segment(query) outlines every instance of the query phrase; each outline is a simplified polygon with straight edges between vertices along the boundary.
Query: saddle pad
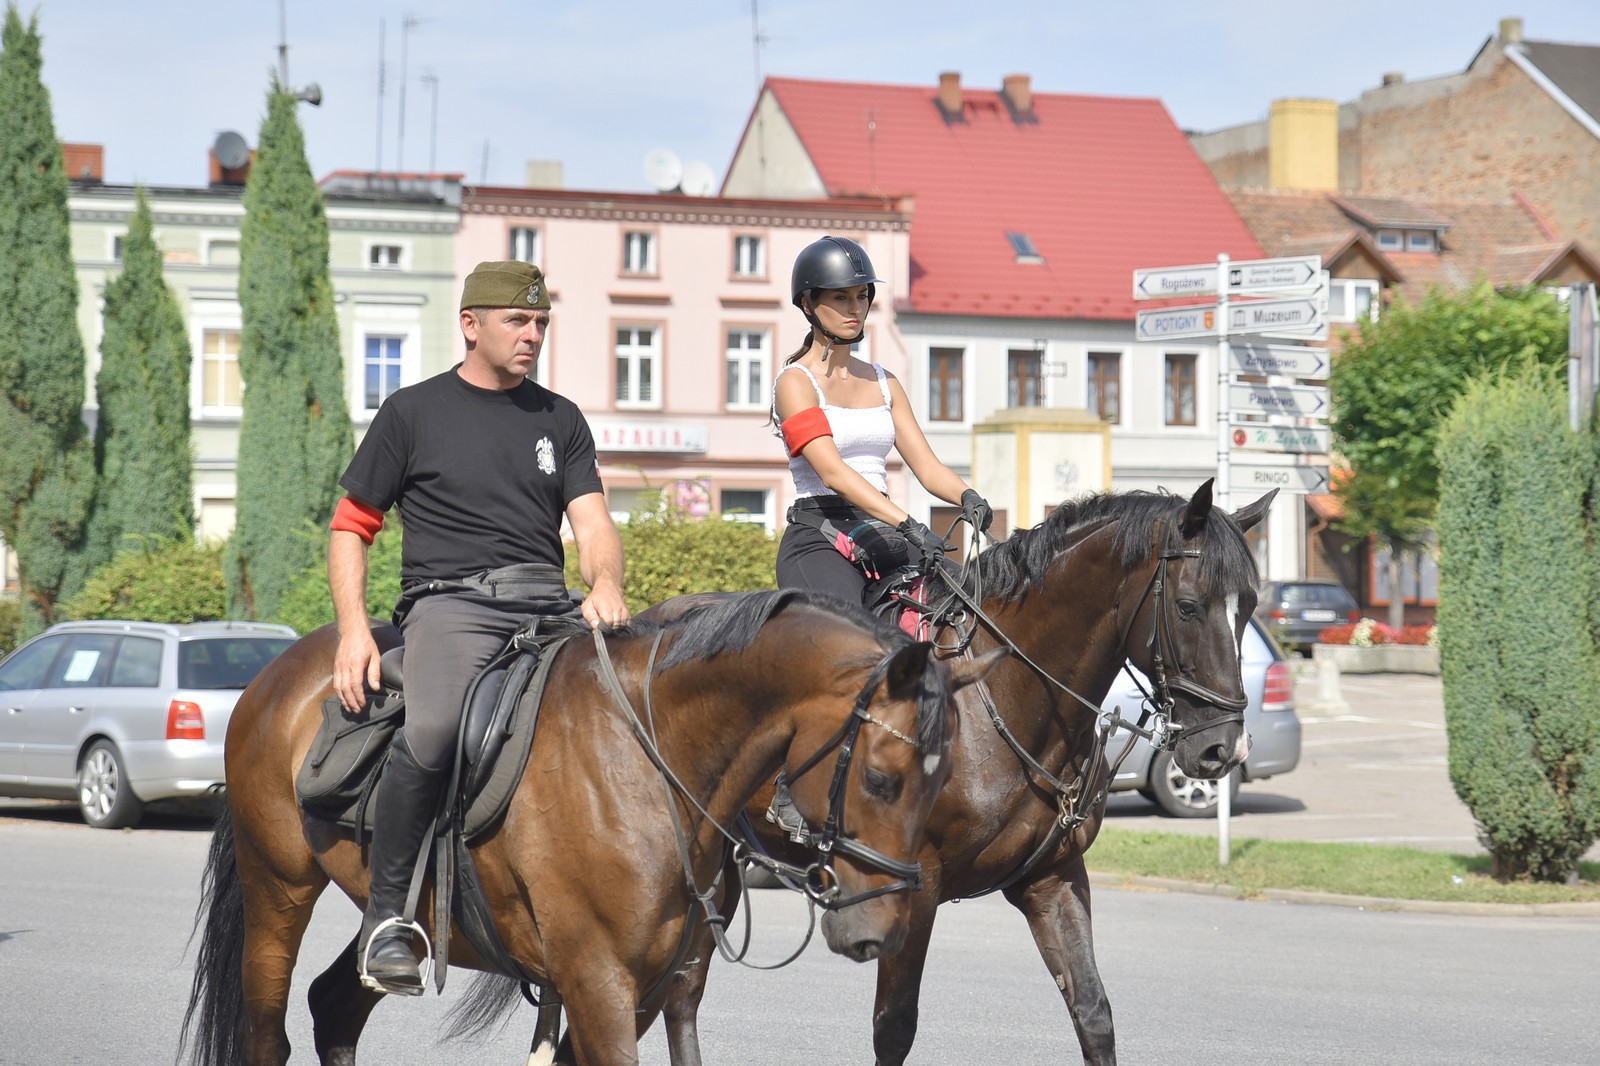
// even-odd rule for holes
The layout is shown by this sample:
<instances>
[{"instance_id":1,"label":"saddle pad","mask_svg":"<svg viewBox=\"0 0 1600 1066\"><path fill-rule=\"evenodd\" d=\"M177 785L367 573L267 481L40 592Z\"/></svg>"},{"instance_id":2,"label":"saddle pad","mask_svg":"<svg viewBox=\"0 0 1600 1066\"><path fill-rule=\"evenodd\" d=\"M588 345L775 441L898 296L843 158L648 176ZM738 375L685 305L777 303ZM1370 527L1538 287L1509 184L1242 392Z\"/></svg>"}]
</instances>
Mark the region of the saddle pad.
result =
<instances>
[{"instance_id":1,"label":"saddle pad","mask_svg":"<svg viewBox=\"0 0 1600 1066\"><path fill-rule=\"evenodd\" d=\"M333 697L323 703L324 721L297 776L296 787L303 808L315 817L332 821L363 836L371 833L376 794L384 787L381 772L393 733L403 721L403 697L387 691L375 698L361 718L352 718ZM497 823L521 778L529 756L543 691L557 651L566 637L526 654L539 655L539 662L504 726L507 740L487 773L479 766L473 776L477 790L466 798L462 831L469 842ZM510 670L508 677L522 673Z\"/></svg>"}]
</instances>

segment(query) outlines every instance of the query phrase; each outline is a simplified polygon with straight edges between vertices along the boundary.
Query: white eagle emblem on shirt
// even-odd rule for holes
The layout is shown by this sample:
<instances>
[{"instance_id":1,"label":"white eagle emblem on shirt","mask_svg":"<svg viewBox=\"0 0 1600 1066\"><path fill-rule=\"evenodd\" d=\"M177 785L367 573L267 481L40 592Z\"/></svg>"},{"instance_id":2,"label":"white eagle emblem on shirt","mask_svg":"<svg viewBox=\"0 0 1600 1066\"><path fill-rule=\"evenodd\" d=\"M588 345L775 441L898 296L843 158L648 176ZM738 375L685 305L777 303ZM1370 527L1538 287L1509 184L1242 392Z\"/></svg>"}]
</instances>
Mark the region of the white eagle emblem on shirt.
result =
<instances>
[{"instance_id":1,"label":"white eagle emblem on shirt","mask_svg":"<svg viewBox=\"0 0 1600 1066\"><path fill-rule=\"evenodd\" d=\"M553 475L556 471L553 445L548 437L543 437L537 442L535 450L537 463L540 470L547 475Z\"/></svg>"}]
</instances>

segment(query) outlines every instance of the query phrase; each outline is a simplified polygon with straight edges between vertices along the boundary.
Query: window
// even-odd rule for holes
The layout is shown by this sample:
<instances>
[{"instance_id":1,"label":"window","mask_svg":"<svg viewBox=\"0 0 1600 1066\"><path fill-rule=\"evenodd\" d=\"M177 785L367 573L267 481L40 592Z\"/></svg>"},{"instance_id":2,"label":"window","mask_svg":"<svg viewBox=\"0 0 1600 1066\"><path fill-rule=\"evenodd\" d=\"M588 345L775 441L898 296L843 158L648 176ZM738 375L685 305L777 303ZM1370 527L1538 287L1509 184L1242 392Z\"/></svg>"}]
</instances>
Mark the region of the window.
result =
<instances>
[{"instance_id":1,"label":"window","mask_svg":"<svg viewBox=\"0 0 1600 1066\"><path fill-rule=\"evenodd\" d=\"M67 651L56 663L47 684L51 688L82 688L101 687L111 655L120 638L105 634L80 634L72 637Z\"/></svg>"},{"instance_id":2,"label":"window","mask_svg":"<svg viewBox=\"0 0 1600 1066\"><path fill-rule=\"evenodd\" d=\"M728 409L765 410L768 404L767 385L767 368L769 364L769 331L731 328L727 333L726 352L726 405Z\"/></svg>"},{"instance_id":3,"label":"window","mask_svg":"<svg viewBox=\"0 0 1600 1066\"><path fill-rule=\"evenodd\" d=\"M656 383L660 358L660 329L652 327L623 326L617 328L615 353L616 383L615 399L618 407L656 408L660 406Z\"/></svg>"},{"instance_id":4,"label":"window","mask_svg":"<svg viewBox=\"0 0 1600 1066\"><path fill-rule=\"evenodd\" d=\"M1165 362L1165 422L1169 425L1191 426L1196 424L1196 356L1192 354L1167 354Z\"/></svg>"},{"instance_id":5,"label":"window","mask_svg":"<svg viewBox=\"0 0 1600 1066\"><path fill-rule=\"evenodd\" d=\"M154 687L158 686L163 643L159 640L140 637L124 637L107 683L111 687Z\"/></svg>"},{"instance_id":6,"label":"window","mask_svg":"<svg viewBox=\"0 0 1600 1066\"><path fill-rule=\"evenodd\" d=\"M239 266L239 242L235 240L212 240L207 245L207 260L209 265L218 266Z\"/></svg>"},{"instance_id":7,"label":"window","mask_svg":"<svg viewBox=\"0 0 1600 1066\"><path fill-rule=\"evenodd\" d=\"M387 398L401 387L402 373L402 355L404 338L399 336L370 336L365 337L364 378L364 406L366 410L376 411Z\"/></svg>"},{"instance_id":8,"label":"window","mask_svg":"<svg viewBox=\"0 0 1600 1066\"><path fill-rule=\"evenodd\" d=\"M1435 235L1430 231L1413 231L1407 233L1406 245L1408 251L1419 252L1430 252L1435 250Z\"/></svg>"},{"instance_id":9,"label":"window","mask_svg":"<svg viewBox=\"0 0 1600 1066\"><path fill-rule=\"evenodd\" d=\"M1006 237L1018 263L1041 264L1044 260L1037 250L1029 235L1025 233L1015 232L1007 232Z\"/></svg>"},{"instance_id":10,"label":"window","mask_svg":"<svg viewBox=\"0 0 1600 1066\"><path fill-rule=\"evenodd\" d=\"M517 226L509 229L508 259L536 265L541 265L542 245L542 234L538 228Z\"/></svg>"},{"instance_id":11,"label":"window","mask_svg":"<svg viewBox=\"0 0 1600 1066\"><path fill-rule=\"evenodd\" d=\"M1008 407L1033 407L1042 406L1042 354L1034 350L1011 350L1008 354Z\"/></svg>"},{"instance_id":12,"label":"window","mask_svg":"<svg viewBox=\"0 0 1600 1066\"><path fill-rule=\"evenodd\" d=\"M963 417L963 402L962 389L964 349L956 348L931 348L929 354L929 419L940 421L961 421Z\"/></svg>"},{"instance_id":13,"label":"window","mask_svg":"<svg viewBox=\"0 0 1600 1066\"><path fill-rule=\"evenodd\" d=\"M378 270L401 270L402 250L399 245L385 244L374 244L369 247L368 264L371 269Z\"/></svg>"},{"instance_id":14,"label":"window","mask_svg":"<svg viewBox=\"0 0 1600 1066\"><path fill-rule=\"evenodd\" d=\"M1328 314L1330 321L1343 322L1354 322L1358 320L1376 320L1379 304L1378 298L1379 284L1376 280L1335 278L1330 280Z\"/></svg>"},{"instance_id":15,"label":"window","mask_svg":"<svg viewBox=\"0 0 1600 1066\"><path fill-rule=\"evenodd\" d=\"M1119 422L1120 410L1120 353L1090 352L1088 358L1087 407L1102 420L1114 423Z\"/></svg>"},{"instance_id":16,"label":"window","mask_svg":"<svg viewBox=\"0 0 1600 1066\"><path fill-rule=\"evenodd\" d=\"M1380 230L1377 234L1377 243L1379 248L1383 250L1401 250L1403 246L1402 235L1399 231L1387 230Z\"/></svg>"},{"instance_id":17,"label":"window","mask_svg":"<svg viewBox=\"0 0 1600 1066\"><path fill-rule=\"evenodd\" d=\"M50 636L32 642L12 655L0 664L0 691L11 691L42 688L45 680L58 654L64 647L68 638L64 636Z\"/></svg>"},{"instance_id":18,"label":"window","mask_svg":"<svg viewBox=\"0 0 1600 1066\"><path fill-rule=\"evenodd\" d=\"M756 278L765 277L766 271L764 241L761 237L752 235L739 235L734 238L734 254L733 273L735 277Z\"/></svg>"},{"instance_id":19,"label":"window","mask_svg":"<svg viewBox=\"0 0 1600 1066\"><path fill-rule=\"evenodd\" d=\"M202 408L236 410L242 405L242 384L238 361L241 339L241 331L234 329L206 329L202 336Z\"/></svg>"},{"instance_id":20,"label":"window","mask_svg":"<svg viewBox=\"0 0 1600 1066\"><path fill-rule=\"evenodd\" d=\"M122 234L112 235L111 244L111 258L113 262L119 263L123 261L125 239L125 235Z\"/></svg>"},{"instance_id":21,"label":"window","mask_svg":"<svg viewBox=\"0 0 1600 1066\"><path fill-rule=\"evenodd\" d=\"M623 274L656 274L656 264L655 235L647 232L630 231L623 234Z\"/></svg>"},{"instance_id":22,"label":"window","mask_svg":"<svg viewBox=\"0 0 1600 1066\"><path fill-rule=\"evenodd\" d=\"M772 518L770 511L771 491L764 489L738 489L724 488L719 493L719 510L723 518L730 521L748 522L772 528Z\"/></svg>"}]
</instances>

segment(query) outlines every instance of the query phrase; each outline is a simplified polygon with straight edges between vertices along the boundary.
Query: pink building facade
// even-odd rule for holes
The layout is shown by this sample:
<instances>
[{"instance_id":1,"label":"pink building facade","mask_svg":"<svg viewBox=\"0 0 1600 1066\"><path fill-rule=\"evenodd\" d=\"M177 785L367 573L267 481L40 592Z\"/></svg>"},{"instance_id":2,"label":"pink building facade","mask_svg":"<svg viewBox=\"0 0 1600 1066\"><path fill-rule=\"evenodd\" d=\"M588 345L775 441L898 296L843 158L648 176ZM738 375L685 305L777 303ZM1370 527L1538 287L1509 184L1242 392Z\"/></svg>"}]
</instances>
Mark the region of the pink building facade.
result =
<instances>
[{"instance_id":1,"label":"pink building facade","mask_svg":"<svg viewBox=\"0 0 1600 1066\"><path fill-rule=\"evenodd\" d=\"M518 259L536 263L546 272L552 298L552 323L536 378L583 409L594 432L611 510L622 519L663 499L692 513L737 513L773 529L780 529L793 494L784 451L768 420L773 376L806 335L806 322L790 302L790 267L801 248L825 234L848 236L863 244L885 284L880 286L860 354L904 378L909 358L894 321L895 299L909 291L910 202L878 198L772 201L500 187L467 188L455 251L458 278L484 260ZM906 474L898 464L890 470L890 493L904 499Z\"/></svg>"}]
</instances>

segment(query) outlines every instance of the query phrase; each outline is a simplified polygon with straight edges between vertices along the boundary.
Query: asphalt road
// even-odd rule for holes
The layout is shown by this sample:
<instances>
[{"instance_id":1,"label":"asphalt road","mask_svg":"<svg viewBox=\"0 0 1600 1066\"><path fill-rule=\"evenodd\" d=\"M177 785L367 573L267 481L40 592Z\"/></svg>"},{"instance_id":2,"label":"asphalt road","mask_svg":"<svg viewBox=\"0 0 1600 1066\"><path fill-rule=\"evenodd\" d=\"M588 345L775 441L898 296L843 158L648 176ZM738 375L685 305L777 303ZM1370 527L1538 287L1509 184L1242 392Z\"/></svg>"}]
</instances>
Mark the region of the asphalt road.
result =
<instances>
[{"instance_id":1,"label":"asphalt road","mask_svg":"<svg viewBox=\"0 0 1600 1066\"><path fill-rule=\"evenodd\" d=\"M1600 991L1594 960L1600 949L1600 918L1484 918L1240 901L1182 893L1098 889L1095 928L1100 964L1116 1012L1122 1062L1229 1066L1363 1063L1412 1064L1517 1062L1529 1066L1568 1066L1596 1061L1592 1011ZM133 832L88 830L70 815L0 806L0 1065L171 1063L193 963L186 949L208 837L196 823L167 819ZM1002 901L987 899L944 908L925 981L921 1031L913 1063L1045 1063L1077 1061L1068 1021L1019 917ZM703 1016L702 1035L709 1063L870 1062L871 972L814 948L789 970L757 974L717 962ZM467 1062L521 1066L532 1022L529 1012L482 1046L434 1045L442 1014L464 987L465 974L456 973L444 997L384 1004L376 1014L361 1056L368 1063ZM312 1062L303 989L355 928L357 911L331 894L320 904L302 953L289 1017L295 1064ZM756 960L773 961L799 943L804 908L786 892L758 892ZM667 1062L659 1026L644 1041L646 1063Z\"/></svg>"}]
</instances>

